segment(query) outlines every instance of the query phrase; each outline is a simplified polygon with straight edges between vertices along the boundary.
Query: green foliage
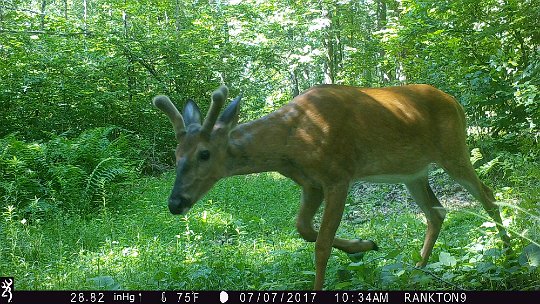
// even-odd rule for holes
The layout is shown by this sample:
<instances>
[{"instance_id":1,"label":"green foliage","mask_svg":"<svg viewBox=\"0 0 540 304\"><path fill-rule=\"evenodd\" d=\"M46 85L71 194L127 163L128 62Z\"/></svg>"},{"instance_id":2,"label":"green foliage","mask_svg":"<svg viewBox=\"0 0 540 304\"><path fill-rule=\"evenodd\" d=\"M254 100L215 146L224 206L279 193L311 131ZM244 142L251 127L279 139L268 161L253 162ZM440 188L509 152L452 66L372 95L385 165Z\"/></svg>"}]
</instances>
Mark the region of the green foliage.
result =
<instances>
[{"instance_id":1,"label":"green foliage","mask_svg":"<svg viewBox=\"0 0 540 304\"><path fill-rule=\"evenodd\" d=\"M352 262L338 253L330 261L328 287L339 289L449 289L538 289L538 254L540 183L539 154L540 99L539 13L537 0L375 1L145 1L95 0L84 10L81 2L35 1L6 1L0 12L0 126L0 240L0 273L14 274L22 288L35 289L290 289L309 289L313 280L312 246L298 239L293 225L299 191L292 183L272 174L233 178L218 184L187 218L172 218L162 204L173 176L135 180L139 173L163 173L173 162L174 136L168 121L149 104L155 94L168 94L181 109L187 98L196 98L203 111L209 107L209 93L222 82L229 85L232 94L244 93L241 121L255 119L281 106L306 88L325 82L365 86L382 86L415 83L430 83L455 96L464 106L475 149L471 155L481 177L494 187L513 235L516 255L506 260L497 245L494 227L476 228L484 223L475 210L451 214L434 251L432 262L425 270L415 268L424 228L406 204L399 204L383 190L365 196L364 210L353 210L362 217L345 221L341 228L349 236L373 236L381 246L381 252L365 254L362 260Z\"/></svg>"},{"instance_id":2,"label":"green foliage","mask_svg":"<svg viewBox=\"0 0 540 304\"><path fill-rule=\"evenodd\" d=\"M42 196L46 194L46 185L43 184L45 180L43 173L46 169L42 146L38 144L27 144L16 139L14 135L10 135L0 140L1 154L0 164L1 172L1 177L0 184L2 187L2 194L3 202L10 204L17 204L21 201L29 201L37 196Z\"/></svg>"},{"instance_id":3,"label":"green foliage","mask_svg":"<svg viewBox=\"0 0 540 304\"><path fill-rule=\"evenodd\" d=\"M481 127L484 133L493 138L497 148L514 152L525 144L530 149L532 145L525 143L533 138L536 145L538 144L539 121L540 117L538 88L539 84L539 76L538 37L533 28L538 27L538 10L530 9L538 4L533 1L507 1L502 4L496 1L479 1L461 0L431 2L411 1L385 30L382 37L391 60L397 60L403 66L404 74L409 82L423 82L432 84L453 94L463 104L470 118L470 125Z\"/></svg>"},{"instance_id":4,"label":"green foliage","mask_svg":"<svg viewBox=\"0 0 540 304\"><path fill-rule=\"evenodd\" d=\"M77 137L70 139L64 136L56 136L44 143L27 143L17 139L16 135L10 135L0 139L2 150L0 154L0 195L2 199L2 208L12 205L18 210L23 210L32 216L39 210L50 210L54 207L64 208L68 210L88 212L99 206L119 199L122 185L136 177L142 165L141 157L142 149L145 145L132 134L116 127L90 129Z\"/></svg>"},{"instance_id":5,"label":"green foliage","mask_svg":"<svg viewBox=\"0 0 540 304\"><path fill-rule=\"evenodd\" d=\"M173 216L167 211L166 198L174 176L172 172L160 178L143 178L123 191L124 200L132 202L119 209L104 207L113 212L102 212L89 219L76 214L57 214L46 222L22 222L15 209L5 208L2 213L2 227L0 271L14 275L20 289L91 289L120 290L187 289L193 290L248 289L277 290L311 288L314 280L313 244L301 240L294 228L294 217L298 209L299 189L293 182L276 174L262 174L233 177L223 180L184 217ZM352 290L446 290L450 289L483 290L535 290L539 288L538 246L528 240L539 240L538 207L520 200L518 206L536 216L519 216L522 212L505 206L504 218L510 220L507 225L512 234L514 255L507 256L501 248L496 228L485 220L481 206L460 208L449 213L429 264L425 269L416 268L425 228L420 216L404 205L395 202L384 211L370 200L378 201L381 197L367 197L365 204L347 206L348 212L360 207L370 215L364 223L345 218L338 233L344 237L359 237L376 240L380 247L379 251L366 253L361 259L353 262L344 253L334 250L329 263L326 288ZM47 275L55 280L36 280Z\"/></svg>"},{"instance_id":6,"label":"green foliage","mask_svg":"<svg viewBox=\"0 0 540 304\"><path fill-rule=\"evenodd\" d=\"M259 117L289 101L292 97L313 85L328 82L367 86L399 85L406 83L426 83L434 85L454 95L466 108L471 126L478 127L497 149L514 152L537 148L540 121L540 68L537 0L512 1L476 0L442 1L312 1L294 2L278 0L266 1L229 1L185 3L181 1L99 1L92 1L92 9L84 10L78 2L66 7L61 2L19 1L4 9L0 21L0 54L5 60L0 63L0 106L6 114L0 117L0 137L17 131L24 140L42 140L48 133L59 134L66 132L79 133L87 129L113 124L135 132L152 143L152 158L148 172L159 172L162 163L172 163L170 150L174 141L168 122L151 108L150 101L156 94L166 93L181 107L188 98L196 98L204 111L209 107L209 93L223 81L230 86L233 95L243 92L242 121Z\"/></svg>"},{"instance_id":7,"label":"green foliage","mask_svg":"<svg viewBox=\"0 0 540 304\"><path fill-rule=\"evenodd\" d=\"M540 267L540 245L534 244L529 244L529 245L525 247L521 255L520 255L518 260L520 265L526 267L530 270L533 270L539 267Z\"/></svg>"}]
</instances>

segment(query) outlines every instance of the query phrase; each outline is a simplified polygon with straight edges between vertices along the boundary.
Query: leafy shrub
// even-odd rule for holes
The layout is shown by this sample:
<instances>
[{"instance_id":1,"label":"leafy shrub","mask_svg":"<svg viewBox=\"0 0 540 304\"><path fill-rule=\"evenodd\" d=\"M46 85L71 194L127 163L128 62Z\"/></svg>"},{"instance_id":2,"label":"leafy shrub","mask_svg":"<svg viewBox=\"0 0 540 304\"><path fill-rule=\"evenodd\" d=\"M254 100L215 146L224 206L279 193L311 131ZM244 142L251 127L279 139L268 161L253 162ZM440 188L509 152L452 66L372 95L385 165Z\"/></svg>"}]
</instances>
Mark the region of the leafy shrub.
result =
<instances>
[{"instance_id":1,"label":"leafy shrub","mask_svg":"<svg viewBox=\"0 0 540 304\"><path fill-rule=\"evenodd\" d=\"M44 157L43 146L38 144L30 144L17 140L15 135L10 135L0 140L0 194L4 204L19 206L21 202L28 202L36 197L42 197L47 195L46 178L43 173L47 170Z\"/></svg>"},{"instance_id":2,"label":"leafy shrub","mask_svg":"<svg viewBox=\"0 0 540 304\"><path fill-rule=\"evenodd\" d=\"M18 139L15 133L0 139L0 195L3 207L11 205L27 213L35 214L37 210L51 210L51 205L69 210L88 212L111 202L121 200L119 187L136 177L144 161L145 142L126 130L115 127L89 129L71 140L64 136L56 136L44 143L27 143Z\"/></svg>"}]
</instances>

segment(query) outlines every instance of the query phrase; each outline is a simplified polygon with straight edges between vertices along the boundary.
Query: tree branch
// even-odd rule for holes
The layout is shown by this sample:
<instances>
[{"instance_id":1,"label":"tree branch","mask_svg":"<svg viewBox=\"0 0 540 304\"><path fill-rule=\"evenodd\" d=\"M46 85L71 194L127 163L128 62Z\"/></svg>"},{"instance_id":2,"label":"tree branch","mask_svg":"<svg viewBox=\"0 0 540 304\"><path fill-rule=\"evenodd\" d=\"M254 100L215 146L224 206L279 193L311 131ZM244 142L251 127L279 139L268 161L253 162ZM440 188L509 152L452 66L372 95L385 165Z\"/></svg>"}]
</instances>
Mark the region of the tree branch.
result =
<instances>
[{"instance_id":1,"label":"tree branch","mask_svg":"<svg viewBox=\"0 0 540 304\"><path fill-rule=\"evenodd\" d=\"M457 290L463 290L464 288L457 285L453 283L443 279L440 277L429 271L419 267L413 266L414 269L419 270L431 276L439 281L443 283L451 286Z\"/></svg>"},{"instance_id":2,"label":"tree branch","mask_svg":"<svg viewBox=\"0 0 540 304\"><path fill-rule=\"evenodd\" d=\"M94 34L91 32L84 32L86 31L78 32L71 32L73 33L65 32L54 32L50 31L34 30L14 30L0 29L0 33L17 34L41 34L57 36L65 36L67 37L80 35L91 36Z\"/></svg>"},{"instance_id":3,"label":"tree branch","mask_svg":"<svg viewBox=\"0 0 540 304\"><path fill-rule=\"evenodd\" d=\"M20 8L11 7L3 5L0 5L0 8L9 10L19 12L27 12L39 15L44 15L44 13L28 9Z\"/></svg>"}]
</instances>

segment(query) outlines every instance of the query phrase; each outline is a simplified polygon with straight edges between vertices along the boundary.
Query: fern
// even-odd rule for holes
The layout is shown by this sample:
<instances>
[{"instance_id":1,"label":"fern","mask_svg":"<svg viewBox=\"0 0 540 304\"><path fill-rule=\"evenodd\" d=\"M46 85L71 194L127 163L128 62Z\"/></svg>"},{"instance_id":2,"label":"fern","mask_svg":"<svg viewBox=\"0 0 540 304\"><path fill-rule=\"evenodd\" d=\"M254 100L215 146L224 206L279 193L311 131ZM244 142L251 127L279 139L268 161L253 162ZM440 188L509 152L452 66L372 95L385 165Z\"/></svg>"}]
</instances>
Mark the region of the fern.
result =
<instances>
[{"instance_id":1,"label":"fern","mask_svg":"<svg viewBox=\"0 0 540 304\"><path fill-rule=\"evenodd\" d=\"M0 140L0 145L2 149L0 156L0 193L2 200L2 208L6 205L12 205L16 207L23 207L36 197L41 197L47 194L43 171L45 167L42 146L34 143L28 144L17 139L15 134L11 134Z\"/></svg>"},{"instance_id":2,"label":"fern","mask_svg":"<svg viewBox=\"0 0 540 304\"><path fill-rule=\"evenodd\" d=\"M52 165L49 170L52 191L51 195L54 200L70 209L77 209L77 205L84 201L85 197L83 191L80 190L84 188L86 180L89 174L79 167L71 164L61 163Z\"/></svg>"},{"instance_id":3,"label":"fern","mask_svg":"<svg viewBox=\"0 0 540 304\"><path fill-rule=\"evenodd\" d=\"M98 204L103 205L107 203L109 193L117 196L121 202L121 197L112 190L135 177L143 162L141 158L142 152L147 143L139 139L132 133L126 130L113 126L87 130L74 138L69 138L65 135L59 136L52 136L49 141L42 143L28 143L18 139L16 133L0 139L0 197L2 206L9 204L22 209L35 210L36 208L26 208L31 204L53 204L66 209L74 211L90 210Z\"/></svg>"},{"instance_id":4,"label":"fern","mask_svg":"<svg viewBox=\"0 0 540 304\"><path fill-rule=\"evenodd\" d=\"M471 152L470 160L473 165L474 165L479 161L483 159L483 157L482 153L481 153L479 148L474 148Z\"/></svg>"},{"instance_id":5,"label":"fern","mask_svg":"<svg viewBox=\"0 0 540 304\"><path fill-rule=\"evenodd\" d=\"M125 159L113 157L109 157L100 161L88 177L85 189L86 196L93 202L97 202L101 205L105 205L106 201L107 187L116 180L120 180L129 177L131 171L127 168Z\"/></svg>"},{"instance_id":6,"label":"fern","mask_svg":"<svg viewBox=\"0 0 540 304\"><path fill-rule=\"evenodd\" d=\"M499 157L497 157L489 161L481 166L480 167L478 171L480 176L485 176L494 168L500 163L499 161Z\"/></svg>"}]
</instances>

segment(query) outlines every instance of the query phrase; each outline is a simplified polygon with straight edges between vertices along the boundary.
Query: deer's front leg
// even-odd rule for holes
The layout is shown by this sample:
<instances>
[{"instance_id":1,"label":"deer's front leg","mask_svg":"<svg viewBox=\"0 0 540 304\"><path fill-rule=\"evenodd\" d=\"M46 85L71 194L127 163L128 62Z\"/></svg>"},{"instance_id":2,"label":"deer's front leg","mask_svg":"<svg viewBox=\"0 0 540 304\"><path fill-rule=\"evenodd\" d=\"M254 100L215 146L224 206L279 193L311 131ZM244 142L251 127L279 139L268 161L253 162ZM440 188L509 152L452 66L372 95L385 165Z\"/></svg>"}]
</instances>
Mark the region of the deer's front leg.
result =
<instances>
[{"instance_id":1,"label":"deer's front leg","mask_svg":"<svg viewBox=\"0 0 540 304\"><path fill-rule=\"evenodd\" d=\"M324 194L326 205L324 209L322 220L316 241L315 248L315 252L316 274L314 288L316 290L321 290L323 286L326 268L333 244L336 232L342 218L346 198L348 189L348 184L344 185L338 185L324 188Z\"/></svg>"},{"instance_id":2,"label":"deer's front leg","mask_svg":"<svg viewBox=\"0 0 540 304\"><path fill-rule=\"evenodd\" d=\"M321 204L323 200L323 193L322 189L305 186L303 189L302 193L300 210L297 217L296 226L297 230L303 239L309 242L316 242L318 232L314 229L313 224L313 218Z\"/></svg>"}]
</instances>

